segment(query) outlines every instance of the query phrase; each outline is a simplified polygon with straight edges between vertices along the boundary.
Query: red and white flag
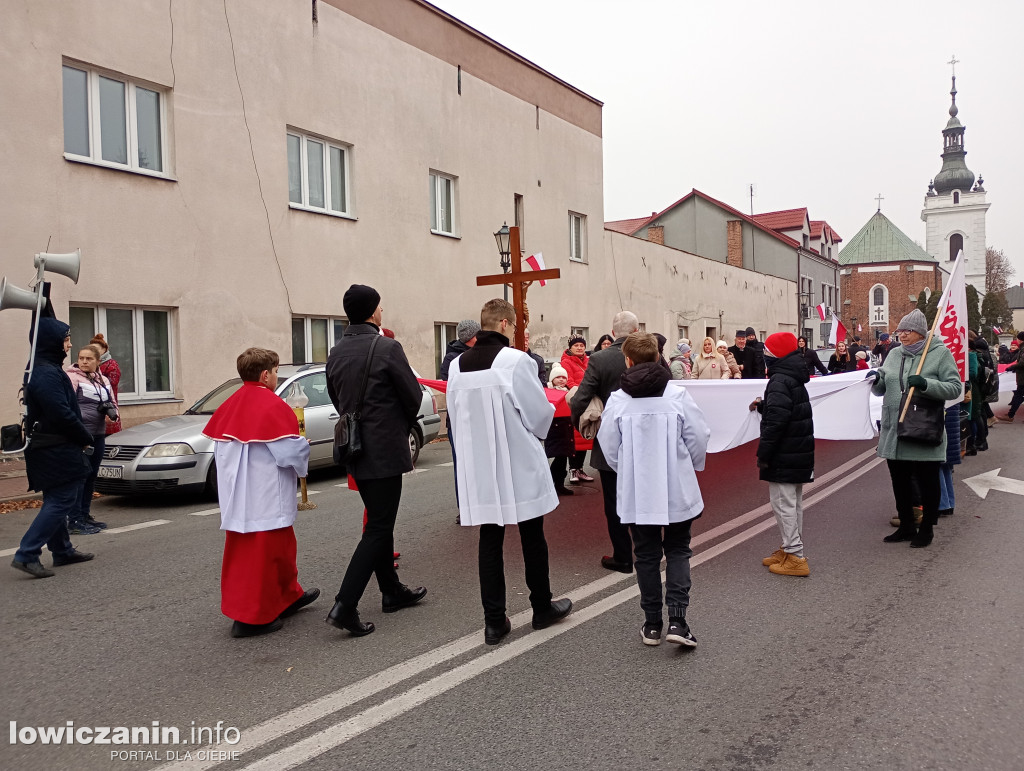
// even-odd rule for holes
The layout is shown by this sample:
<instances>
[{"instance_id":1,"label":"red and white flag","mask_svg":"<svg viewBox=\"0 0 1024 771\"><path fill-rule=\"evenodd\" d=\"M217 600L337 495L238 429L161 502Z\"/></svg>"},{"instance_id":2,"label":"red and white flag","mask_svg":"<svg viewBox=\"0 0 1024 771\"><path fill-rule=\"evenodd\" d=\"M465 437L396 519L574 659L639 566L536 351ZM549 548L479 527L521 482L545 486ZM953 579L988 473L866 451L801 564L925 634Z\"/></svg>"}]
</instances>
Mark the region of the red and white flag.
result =
<instances>
[{"instance_id":1,"label":"red and white flag","mask_svg":"<svg viewBox=\"0 0 1024 771\"><path fill-rule=\"evenodd\" d=\"M531 255L526 258L526 261L534 271L538 271L546 269L542 254L540 251L534 255ZM546 281L544 280L540 280L540 286L546 286Z\"/></svg>"},{"instance_id":2,"label":"red and white flag","mask_svg":"<svg viewBox=\"0 0 1024 771\"><path fill-rule=\"evenodd\" d=\"M992 326L992 332L997 335L999 335L1003 334L1003 332L1001 328L997 326Z\"/></svg>"},{"instance_id":3,"label":"red and white flag","mask_svg":"<svg viewBox=\"0 0 1024 771\"><path fill-rule=\"evenodd\" d=\"M835 346L840 341L845 341L849 333L834 312L831 316L832 322L829 334L829 344Z\"/></svg>"},{"instance_id":4,"label":"red and white flag","mask_svg":"<svg viewBox=\"0 0 1024 771\"><path fill-rule=\"evenodd\" d=\"M827 320L828 310L827 304L823 303L815 307L819 315L820 321L824 322Z\"/></svg>"},{"instance_id":5,"label":"red and white flag","mask_svg":"<svg viewBox=\"0 0 1024 771\"><path fill-rule=\"evenodd\" d=\"M945 288L937 312L939 320L936 333L942 340L953 356L959 372L961 383L969 380L968 365L968 318L966 294L965 269L962 249L957 256L956 261ZM963 390L961 396L947 402L948 407L963 400Z\"/></svg>"}]
</instances>

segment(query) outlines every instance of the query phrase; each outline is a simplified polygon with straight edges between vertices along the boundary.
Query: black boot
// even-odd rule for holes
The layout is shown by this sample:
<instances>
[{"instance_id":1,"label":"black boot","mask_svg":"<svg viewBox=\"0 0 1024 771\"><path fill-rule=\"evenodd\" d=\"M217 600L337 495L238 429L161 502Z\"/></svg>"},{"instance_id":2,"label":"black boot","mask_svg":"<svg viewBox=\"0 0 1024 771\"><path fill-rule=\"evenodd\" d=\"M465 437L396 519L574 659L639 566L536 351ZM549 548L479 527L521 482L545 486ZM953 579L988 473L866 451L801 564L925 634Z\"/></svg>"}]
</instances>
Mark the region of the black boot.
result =
<instances>
[{"instance_id":1,"label":"black boot","mask_svg":"<svg viewBox=\"0 0 1024 771\"><path fill-rule=\"evenodd\" d=\"M374 624L361 622L358 612L355 608L348 609L339 601L333 606L326 619L326 623L341 629L347 630L354 636L366 636L375 630Z\"/></svg>"},{"instance_id":2,"label":"black boot","mask_svg":"<svg viewBox=\"0 0 1024 771\"><path fill-rule=\"evenodd\" d=\"M926 514L916 536L911 541L910 546L913 548L923 548L929 546L933 539L934 531L934 527L937 523L938 515L936 511L930 514Z\"/></svg>"}]
</instances>

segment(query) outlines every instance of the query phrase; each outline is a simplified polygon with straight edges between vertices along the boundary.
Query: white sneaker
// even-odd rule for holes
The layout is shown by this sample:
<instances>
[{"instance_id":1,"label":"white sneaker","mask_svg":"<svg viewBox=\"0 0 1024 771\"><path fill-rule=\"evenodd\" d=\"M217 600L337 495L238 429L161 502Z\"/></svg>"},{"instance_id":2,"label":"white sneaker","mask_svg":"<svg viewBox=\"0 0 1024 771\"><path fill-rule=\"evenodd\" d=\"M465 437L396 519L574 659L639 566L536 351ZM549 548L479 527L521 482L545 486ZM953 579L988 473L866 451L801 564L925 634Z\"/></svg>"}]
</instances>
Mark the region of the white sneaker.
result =
<instances>
[{"instance_id":1,"label":"white sneaker","mask_svg":"<svg viewBox=\"0 0 1024 771\"><path fill-rule=\"evenodd\" d=\"M577 479L581 482L591 482L595 481L594 478L588 475L581 469L575 470Z\"/></svg>"}]
</instances>

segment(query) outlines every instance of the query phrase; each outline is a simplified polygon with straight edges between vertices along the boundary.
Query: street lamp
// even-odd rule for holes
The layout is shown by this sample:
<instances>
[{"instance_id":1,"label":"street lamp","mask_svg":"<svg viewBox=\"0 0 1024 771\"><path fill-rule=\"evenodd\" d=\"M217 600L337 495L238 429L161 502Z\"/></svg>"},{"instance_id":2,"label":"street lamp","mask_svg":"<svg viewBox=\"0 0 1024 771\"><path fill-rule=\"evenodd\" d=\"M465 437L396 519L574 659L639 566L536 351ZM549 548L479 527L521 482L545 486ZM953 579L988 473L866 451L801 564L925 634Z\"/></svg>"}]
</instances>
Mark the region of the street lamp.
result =
<instances>
[{"instance_id":1,"label":"street lamp","mask_svg":"<svg viewBox=\"0 0 1024 771\"><path fill-rule=\"evenodd\" d=\"M497 244L500 257L500 266L503 273L508 273L511 267L510 232L509 228L505 222L502 227L494 235ZM504 298L507 302L508 296L508 286L504 285Z\"/></svg>"}]
</instances>

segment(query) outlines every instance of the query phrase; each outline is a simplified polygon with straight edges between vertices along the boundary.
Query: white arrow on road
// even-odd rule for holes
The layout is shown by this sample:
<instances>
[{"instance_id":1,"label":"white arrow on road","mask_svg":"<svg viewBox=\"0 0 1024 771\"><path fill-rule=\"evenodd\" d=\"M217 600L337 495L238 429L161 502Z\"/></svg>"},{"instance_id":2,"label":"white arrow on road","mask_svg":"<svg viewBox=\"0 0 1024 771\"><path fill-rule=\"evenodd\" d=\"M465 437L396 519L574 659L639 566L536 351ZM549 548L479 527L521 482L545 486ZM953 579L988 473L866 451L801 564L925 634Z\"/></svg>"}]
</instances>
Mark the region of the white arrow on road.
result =
<instances>
[{"instance_id":1,"label":"white arrow on road","mask_svg":"<svg viewBox=\"0 0 1024 771\"><path fill-rule=\"evenodd\" d=\"M1024 495L1024 481L1005 477L999 477L1000 467L987 472L964 480L964 482L984 500L990 490L997 490L1020 495Z\"/></svg>"}]
</instances>

